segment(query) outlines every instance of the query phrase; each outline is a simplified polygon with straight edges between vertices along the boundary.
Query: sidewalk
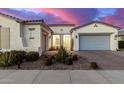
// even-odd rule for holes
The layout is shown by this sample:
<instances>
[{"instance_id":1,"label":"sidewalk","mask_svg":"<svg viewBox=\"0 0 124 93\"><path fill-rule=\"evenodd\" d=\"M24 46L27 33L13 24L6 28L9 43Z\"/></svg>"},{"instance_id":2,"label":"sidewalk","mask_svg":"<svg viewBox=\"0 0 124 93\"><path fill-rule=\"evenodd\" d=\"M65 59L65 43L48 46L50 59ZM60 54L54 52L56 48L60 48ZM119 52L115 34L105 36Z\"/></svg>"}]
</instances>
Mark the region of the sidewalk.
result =
<instances>
[{"instance_id":1,"label":"sidewalk","mask_svg":"<svg viewBox=\"0 0 124 93\"><path fill-rule=\"evenodd\" d=\"M0 83L3 84L104 84L108 83L109 84L114 83L112 84L120 83L118 84L123 83L124 85L124 70L106 70L102 71L88 70L0 70Z\"/></svg>"}]
</instances>

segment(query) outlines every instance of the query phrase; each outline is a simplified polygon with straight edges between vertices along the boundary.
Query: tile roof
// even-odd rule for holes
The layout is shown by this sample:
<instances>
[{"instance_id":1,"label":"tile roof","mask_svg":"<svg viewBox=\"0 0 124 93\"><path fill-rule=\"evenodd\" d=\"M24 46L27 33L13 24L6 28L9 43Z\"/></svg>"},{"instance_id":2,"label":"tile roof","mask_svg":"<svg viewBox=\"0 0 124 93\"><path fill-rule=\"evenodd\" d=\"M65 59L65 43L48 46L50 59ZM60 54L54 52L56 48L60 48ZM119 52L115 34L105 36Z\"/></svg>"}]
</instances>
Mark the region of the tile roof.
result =
<instances>
[{"instance_id":1,"label":"tile roof","mask_svg":"<svg viewBox=\"0 0 124 93\"><path fill-rule=\"evenodd\" d=\"M39 20L25 20L18 18L14 16L8 15L0 12L0 15L2 15L13 19L20 23L25 23L23 24L27 23L32 24L37 24L37 23L41 24L41 23L48 29L52 32L53 32L49 26L45 23L43 19Z\"/></svg>"},{"instance_id":2,"label":"tile roof","mask_svg":"<svg viewBox=\"0 0 124 93\"><path fill-rule=\"evenodd\" d=\"M17 17L6 14L5 14L1 12L0 11L0 15L2 15L13 19L17 21L18 22L25 22L23 23L30 22L43 22L43 19L39 20L27 20L21 19Z\"/></svg>"},{"instance_id":3,"label":"tile roof","mask_svg":"<svg viewBox=\"0 0 124 93\"><path fill-rule=\"evenodd\" d=\"M118 32L119 37L120 36L124 36L124 32Z\"/></svg>"},{"instance_id":4,"label":"tile roof","mask_svg":"<svg viewBox=\"0 0 124 93\"><path fill-rule=\"evenodd\" d=\"M75 26L75 24L49 24L49 26Z\"/></svg>"}]
</instances>

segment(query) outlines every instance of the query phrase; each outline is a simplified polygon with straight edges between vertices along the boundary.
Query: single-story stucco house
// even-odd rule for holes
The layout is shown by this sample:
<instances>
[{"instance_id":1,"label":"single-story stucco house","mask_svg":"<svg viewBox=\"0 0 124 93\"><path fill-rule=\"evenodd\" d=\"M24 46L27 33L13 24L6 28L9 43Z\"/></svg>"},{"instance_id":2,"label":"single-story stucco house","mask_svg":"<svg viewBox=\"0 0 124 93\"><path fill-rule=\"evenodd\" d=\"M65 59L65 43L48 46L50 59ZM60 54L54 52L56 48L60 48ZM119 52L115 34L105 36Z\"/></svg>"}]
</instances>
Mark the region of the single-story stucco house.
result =
<instances>
[{"instance_id":1,"label":"single-story stucco house","mask_svg":"<svg viewBox=\"0 0 124 93\"><path fill-rule=\"evenodd\" d=\"M120 31L122 32L118 32L118 40L120 41L124 41L124 31Z\"/></svg>"},{"instance_id":2,"label":"single-story stucco house","mask_svg":"<svg viewBox=\"0 0 124 93\"><path fill-rule=\"evenodd\" d=\"M45 51L52 47L59 48L62 44L66 49L75 51L84 50L117 50L118 48L118 30L121 28L112 25L101 22L95 21L92 22L84 25L78 26L76 28L75 24L49 24L49 25L44 22L44 20L24 20L11 16L1 13L0 14L0 49L3 50L20 50L33 51L37 51L41 54Z\"/></svg>"}]
</instances>

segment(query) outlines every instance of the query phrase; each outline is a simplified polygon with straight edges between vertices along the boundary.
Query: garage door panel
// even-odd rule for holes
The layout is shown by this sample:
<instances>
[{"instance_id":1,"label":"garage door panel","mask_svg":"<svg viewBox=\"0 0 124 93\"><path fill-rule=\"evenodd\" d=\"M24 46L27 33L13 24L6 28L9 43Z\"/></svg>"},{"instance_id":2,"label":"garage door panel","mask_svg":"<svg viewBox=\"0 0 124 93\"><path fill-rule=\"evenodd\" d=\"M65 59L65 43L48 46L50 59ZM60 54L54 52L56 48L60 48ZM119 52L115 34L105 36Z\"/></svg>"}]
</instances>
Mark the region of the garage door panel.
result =
<instances>
[{"instance_id":1,"label":"garage door panel","mask_svg":"<svg viewBox=\"0 0 124 93\"><path fill-rule=\"evenodd\" d=\"M79 46L80 50L110 50L110 40L109 36L80 36L79 42Z\"/></svg>"},{"instance_id":2,"label":"garage door panel","mask_svg":"<svg viewBox=\"0 0 124 93\"><path fill-rule=\"evenodd\" d=\"M43 35L42 33L42 52L45 52L46 50L46 35Z\"/></svg>"}]
</instances>

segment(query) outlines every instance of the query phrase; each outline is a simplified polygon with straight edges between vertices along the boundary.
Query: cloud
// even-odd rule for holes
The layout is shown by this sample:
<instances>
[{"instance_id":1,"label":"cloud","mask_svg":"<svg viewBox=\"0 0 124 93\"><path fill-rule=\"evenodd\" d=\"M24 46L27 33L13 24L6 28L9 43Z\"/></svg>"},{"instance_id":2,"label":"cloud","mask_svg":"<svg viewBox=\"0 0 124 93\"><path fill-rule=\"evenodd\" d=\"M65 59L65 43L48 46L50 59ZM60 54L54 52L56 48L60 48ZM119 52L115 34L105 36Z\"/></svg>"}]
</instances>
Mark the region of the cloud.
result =
<instances>
[{"instance_id":1,"label":"cloud","mask_svg":"<svg viewBox=\"0 0 124 93\"><path fill-rule=\"evenodd\" d=\"M83 24L90 22L94 20L98 20L103 21L107 23L113 24L114 25L119 26L124 28L124 8L0 8L0 12L2 12L6 14L7 14L20 18L24 20L40 19L44 19L46 22L46 23L50 24L63 23L70 23L78 25Z\"/></svg>"},{"instance_id":2,"label":"cloud","mask_svg":"<svg viewBox=\"0 0 124 93\"><path fill-rule=\"evenodd\" d=\"M50 24L54 23L58 23L63 22L61 23L65 23L67 22L60 20L62 19L51 14L45 12L37 11L35 9L35 11L31 9L19 8L12 8L14 9L8 8L0 8L0 12L13 16L20 18L24 20L33 20L38 19L36 20L40 19L38 20L43 19L48 23L52 23Z\"/></svg>"},{"instance_id":3,"label":"cloud","mask_svg":"<svg viewBox=\"0 0 124 93\"><path fill-rule=\"evenodd\" d=\"M89 21L93 21L97 14L97 10L96 9L84 8L69 8L64 10L66 11L66 12L74 16L78 23L76 24L80 25L78 24L83 24L89 22Z\"/></svg>"},{"instance_id":4,"label":"cloud","mask_svg":"<svg viewBox=\"0 0 124 93\"><path fill-rule=\"evenodd\" d=\"M67 12L66 12L64 8L58 8L60 9L56 8L37 8L33 10L38 10L42 12L49 13L47 14L52 15L56 17L56 18L60 18L58 19L55 20L60 20L64 21L68 23L76 23L77 25L78 22L75 17L71 14Z\"/></svg>"},{"instance_id":5,"label":"cloud","mask_svg":"<svg viewBox=\"0 0 124 93\"><path fill-rule=\"evenodd\" d=\"M113 14L109 15L107 15L103 17L100 18L102 22L103 21L107 23L111 24L124 28L124 9L122 8L120 9L116 9L116 10Z\"/></svg>"},{"instance_id":6,"label":"cloud","mask_svg":"<svg viewBox=\"0 0 124 93\"><path fill-rule=\"evenodd\" d=\"M98 17L105 17L106 16L115 14L115 13L117 10L117 8L97 8L97 10L99 13L98 12Z\"/></svg>"}]
</instances>

